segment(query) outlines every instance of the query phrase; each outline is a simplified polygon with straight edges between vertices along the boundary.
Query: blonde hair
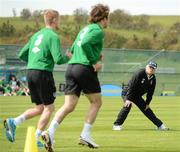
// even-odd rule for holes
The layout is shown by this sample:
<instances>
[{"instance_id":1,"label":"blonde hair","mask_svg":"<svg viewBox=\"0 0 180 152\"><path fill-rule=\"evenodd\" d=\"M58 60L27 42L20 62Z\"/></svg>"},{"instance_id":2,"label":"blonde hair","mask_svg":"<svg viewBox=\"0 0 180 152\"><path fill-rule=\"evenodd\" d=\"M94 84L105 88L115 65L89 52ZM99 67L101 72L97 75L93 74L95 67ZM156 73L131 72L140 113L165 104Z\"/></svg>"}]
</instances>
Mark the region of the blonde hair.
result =
<instances>
[{"instance_id":1,"label":"blonde hair","mask_svg":"<svg viewBox=\"0 0 180 152\"><path fill-rule=\"evenodd\" d=\"M44 21L46 25L50 25L56 21L58 20L59 16L59 12L55 10L51 9L47 9L49 10L45 10L44 13Z\"/></svg>"}]
</instances>

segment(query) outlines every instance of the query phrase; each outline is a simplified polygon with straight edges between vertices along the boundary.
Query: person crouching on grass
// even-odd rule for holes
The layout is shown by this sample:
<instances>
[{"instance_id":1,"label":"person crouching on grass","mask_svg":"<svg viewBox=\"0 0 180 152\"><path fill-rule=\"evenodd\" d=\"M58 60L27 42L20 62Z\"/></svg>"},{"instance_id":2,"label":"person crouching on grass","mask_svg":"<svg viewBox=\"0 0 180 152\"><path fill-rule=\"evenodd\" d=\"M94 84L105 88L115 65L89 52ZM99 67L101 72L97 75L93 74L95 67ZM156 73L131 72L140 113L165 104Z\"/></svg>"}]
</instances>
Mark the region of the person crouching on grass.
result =
<instances>
[{"instance_id":1,"label":"person crouching on grass","mask_svg":"<svg viewBox=\"0 0 180 152\"><path fill-rule=\"evenodd\" d=\"M146 117L156 125L158 130L168 130L170 129L166 127L160 119L156 117L156 116L151 109L150 106L149 106L153 96L156 85L156 79L155 74L157 67L157 63L150 61L146 66L146 68L138 70L132 77L128 84L128 85L123 87L122 96L124 103L123 107L120 111L115 121L113 126L113 130L120 130L122 129L122 125L126 119L131 109L133 103L137 106ZM146 95L146 99L145 101L142 97L145 93Z\"/></svg>"}]
</instances>

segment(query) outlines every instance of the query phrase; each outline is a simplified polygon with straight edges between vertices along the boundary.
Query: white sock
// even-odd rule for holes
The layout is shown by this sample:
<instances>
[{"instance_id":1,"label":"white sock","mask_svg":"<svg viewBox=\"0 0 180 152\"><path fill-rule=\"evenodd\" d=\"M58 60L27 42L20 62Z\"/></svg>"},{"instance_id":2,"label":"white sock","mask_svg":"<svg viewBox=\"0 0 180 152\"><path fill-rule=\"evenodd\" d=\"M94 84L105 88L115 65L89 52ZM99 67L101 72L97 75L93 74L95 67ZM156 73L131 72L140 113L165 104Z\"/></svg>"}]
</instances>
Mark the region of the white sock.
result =
<instances>
[{"instance_id":1,"label":"white sock","mask_svg":"<svg viewBox=\"0 0 180 152\"><path fill-rule=\"evenodd\" d=\"M24 115L23 114L19 116L15 118L14 117L15 124L18 125L25 121L26 119Z\"/></svg>"},{"instance_id":2,"label":"white sock","mask_svg":"<svg viewBox=\"0 0 180 152\"><path fill-rule=\"evenodd\" d=\"M37 129L35 133L36 140L40 140L39 139L41 135L42 131L43 130Z\"/></svg>"},{"instance_id":3,"label":"white sock","mask_svg":"<svg viewBox=\"0 0 180 152\"><path fill-rule=\"evenodd\" d=\"M57 128L58 128L59 124L55 119L53 119L48 129L47 130L49 133L52 139L54 139L54 135Z\"/></svg>"},{"instance_id":4,"label":"white sock","mask_svg":"<svg viewBox=\"0 0 180 152\"><path fill-rule=\"evenodd\" d=\"M81 137L87 137L88 136L89 138L90 132L91 127L92 129L92 125L88 123L84 123L84 125L83 129L81 133Z\"/></svg>"}]
</instances>

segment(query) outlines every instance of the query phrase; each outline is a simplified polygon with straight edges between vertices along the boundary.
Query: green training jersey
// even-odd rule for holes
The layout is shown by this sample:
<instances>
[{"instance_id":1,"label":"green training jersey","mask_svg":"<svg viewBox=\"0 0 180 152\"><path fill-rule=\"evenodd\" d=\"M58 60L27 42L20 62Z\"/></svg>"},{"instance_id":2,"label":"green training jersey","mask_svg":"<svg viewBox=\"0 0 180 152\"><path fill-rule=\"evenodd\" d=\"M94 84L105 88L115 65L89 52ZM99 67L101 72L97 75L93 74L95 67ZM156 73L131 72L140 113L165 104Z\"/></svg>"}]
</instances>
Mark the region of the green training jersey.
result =
<instances>
[{"instance_id":1,"label":"green training jersey","mask_svg":"<svg viewBox=\"0 0 180 152\"><path fill-rule=\"evenodd\" d=\"M70 50L73 54L72 57L68 63L70 64L74 64L78 63L80 64L89 65L96 64L99 59L100 59L100 55L102 50L103 45L104 33L101 26L98 24L93 23L88 25L80 31L75 40Z\"/></svg>"},{"instance_id":2,"label":"green training jersey","mask_svg":"<svg viewBox=\"0 0 180 152\"><path fill-rule=\"evenodd\" d=\"M62 64L68 62L69 58L67 56L63 56L62 53L60 41L59 36L50 28L43 28L32 36L28 43L22 48L19 54L19 58L23 60L28 62L27 67L27 69L31 69L44 70L52 72L54 67L54 64Z\"/></svg>"}]
</instances>

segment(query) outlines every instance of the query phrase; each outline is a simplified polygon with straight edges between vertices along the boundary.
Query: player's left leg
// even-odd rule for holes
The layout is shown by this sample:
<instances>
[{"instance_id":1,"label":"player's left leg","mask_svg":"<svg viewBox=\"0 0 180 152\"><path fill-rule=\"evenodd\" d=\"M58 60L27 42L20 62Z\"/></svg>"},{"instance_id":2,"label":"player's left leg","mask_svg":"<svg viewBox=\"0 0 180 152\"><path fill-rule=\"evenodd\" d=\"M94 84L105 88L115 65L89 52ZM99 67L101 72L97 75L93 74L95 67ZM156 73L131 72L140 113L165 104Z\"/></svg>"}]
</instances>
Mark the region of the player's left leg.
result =
<instances>
[{"instance_id":1,"label":"player's left leg","mask_svg":"<svg viewBox=\"0 0 180 152\"><path fill-rule=\"evenodd\" d=\"M5 120L4 121L4 126L6 134L7 141L8 139L10 142L14 142L15 141L16 127L18 125L19 125L26 120L27 120L41 114L43 110L43 105L36 105L35 107L28 109L22 114L14 118L9 118Z\"/></svg>"},{"instance_id":2,"label":"player's left leg","mask_svg":"<svg viewBox=\"0 0 180 152\"><path fill-rule=\"evenodd\" d=\"M115 121L113 126L113 130L117 131L122 129L122 125L126 119L131 109L132 105L131 103L129 107L127 107L123 106L119 113L118 114L118 115ZM123 101L125 104L126 100L126 97L124 96L122 96Z\"/></svg>"}]
</instances>

